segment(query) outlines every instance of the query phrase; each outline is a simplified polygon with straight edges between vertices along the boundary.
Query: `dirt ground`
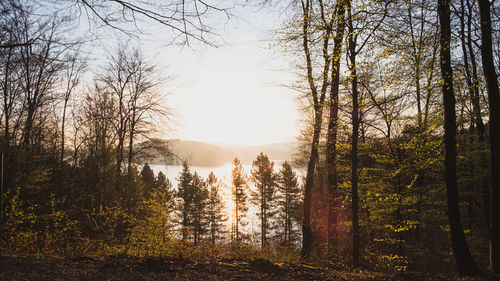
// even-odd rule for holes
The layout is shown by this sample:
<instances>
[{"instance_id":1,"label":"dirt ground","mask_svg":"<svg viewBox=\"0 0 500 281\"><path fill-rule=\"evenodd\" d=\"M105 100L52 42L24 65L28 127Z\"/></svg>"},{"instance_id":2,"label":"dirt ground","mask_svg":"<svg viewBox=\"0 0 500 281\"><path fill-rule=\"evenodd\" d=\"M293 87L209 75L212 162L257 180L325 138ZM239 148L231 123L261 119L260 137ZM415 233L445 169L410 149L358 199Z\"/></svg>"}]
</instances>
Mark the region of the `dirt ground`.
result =
<instances>
[{"instance_id":1,"label":"dirt ground","mask_svg":"<svg viewBox=\"0 0 500 281\"><path fill-rule=\"evenodd\" d=\"M25 257L0 257L0 280L117 280L121 281L128 280L229 280L251 280L255 281L262 280L416 280L494 280L494 278L461 278L457 276L451 276L429 275L417 273L391 274L368 272L337 271L300 264L274 264L265 260L244 261L240 260L222 260L207 262L198 262L191 259L159 257L140 258L123 256L110 256L100 258L86 257L72 258L53 258L45 257L41 258Z\"/></svg>"}]
</instances>

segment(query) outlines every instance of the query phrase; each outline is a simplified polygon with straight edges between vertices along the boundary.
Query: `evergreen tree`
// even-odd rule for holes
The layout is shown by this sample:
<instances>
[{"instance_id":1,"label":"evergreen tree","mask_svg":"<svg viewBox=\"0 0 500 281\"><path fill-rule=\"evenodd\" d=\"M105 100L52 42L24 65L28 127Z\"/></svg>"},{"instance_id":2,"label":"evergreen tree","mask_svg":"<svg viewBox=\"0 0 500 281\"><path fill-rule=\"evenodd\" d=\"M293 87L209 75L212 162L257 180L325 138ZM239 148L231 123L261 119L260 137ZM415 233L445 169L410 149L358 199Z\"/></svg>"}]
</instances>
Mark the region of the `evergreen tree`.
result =
<instances>
[{"instance_id":1,"label":"evergreen tree","mask_svg":"<svg viewBox=\"0 0 500 281\"><path fill-rule=\"evenodd\" d=\"M280 219L282 220L284 227L283 233L284 237L284 243L289 246L294 237L293 224L294 221L298 222L299 218L298 211L301 206L301 196L296 174L292 169L288 162L284 162L279 172L279 178L278 176L279 183L278 187L280 192L278 193L277 198L278 207Z\"/></svg>"},{"instance_id":2,"label":"evergreen tree","mask_svg":"<svg viewBox=\"0 0 500 281\"><path fill-rule=\"evenodd\" d=\"M274 198L277 180L277 176L273 170L274 163L269 161L267 155L260 153L257 158L257 159L252 162L251 178L257 189L256 191L252 191L252 200L255 205L259 206L260 211L261 241L262 250L267 244L267 235L270 228L270 221L275 213L272 207L272 204L275 198Z\"/></svg>"},{"instance_id":3,"label":"evergreen tree","mask_svg":"<svg viewBox=\"0 0 500 281\"><path fill-rule=\"evenodd\" d=\"M153 192L161 193L164 198L166 198L163 203L170 209L174 207L173 204L173 198L174 192L172 189L172 184L168 178L160 171L156 177L153 184Z\"/></svg>"},{"instance_id":4,"label":"evergreen tree","mask_svg":"<svg viewBox=\"0 0 500 281\"><path fill-rule=\"evenodd\" d=\"M194 202L193 181L193 176L190 171L188 165L185 161L183 164L183 169L180 174L178 180L179 184L178 185L177 197L182 201L179 205L179 210L181 214L182 237L185 241L189 236L189 229L192 224L192 211Z\"/></svg>"},{"instance_id":5,"label":"evergreen tree","mask_svg":"<svg viewBox=\"0 0 500 281\"><path fill-rule=\"evenodd\" d=\"M242 225L242 218L245 217L247 210L248 212L247 201L247 179L246 174L243 169L242 165L239 159L235 158L233 161L232 180L232 193L234 204L234 218L232 229L232 240L238 243L240 239L240 233L239 226Z\"/></svg>"},{"instance_id":6,"label":"evergreen tree","mask_svg":"<svg viewBox=\"0 0 500 281\"><path fill-rule=\"evenodd\" d=\"M192 228L194 244L198 245L201 238L207 231L208 220L207 217L208 191L205 183L203 179L195 172L193 176L192 185L193 198L192 213Z\"/></svg>"},{"instance_id":7,"label":"evergreen tree","mask_svg":"<svg viewBox=\"0 0 500 281\"><path fill-rule=\"evenodd\" d=\"M155 177L154 172L146 162L141 171L141 177L144 184L144 194L145 198L149 198L149 196L150 196L155 183Z\"/></svg>"},{"instance_id":8,"label":"evergreen tree","mask_svg":"<svg viewBox=\"0 0 500 281\"><path fill-rule=\"evenodd\" d=\"M223 231L223 223L227 220L227 216L225 213L225 208L224 204L222 200L221 191L222 182L219 182L217 178L212 171L208 176L206 183L208 190L208 197L207 214L210 232L211 245L215 245L216 239L222 235Z\"/></svg>"},{"instance_id":9,"label":"evergreen tree","mask_svg":"<svg viewBox=\"0 0 500 281\"><path fill-rule=\"evenodd\" d=\"M142 205L144 217L136 217L136 226L132 229L129 241L132 250L136 250L138 254L156 255L163 255L173 239L170 234L172 227L172 219L170 215L174 206L171 204L173 195L171 183L166 179L161 171L153 182L155 183L148 196L144 198Z\"/></svg>"}]
</instances>

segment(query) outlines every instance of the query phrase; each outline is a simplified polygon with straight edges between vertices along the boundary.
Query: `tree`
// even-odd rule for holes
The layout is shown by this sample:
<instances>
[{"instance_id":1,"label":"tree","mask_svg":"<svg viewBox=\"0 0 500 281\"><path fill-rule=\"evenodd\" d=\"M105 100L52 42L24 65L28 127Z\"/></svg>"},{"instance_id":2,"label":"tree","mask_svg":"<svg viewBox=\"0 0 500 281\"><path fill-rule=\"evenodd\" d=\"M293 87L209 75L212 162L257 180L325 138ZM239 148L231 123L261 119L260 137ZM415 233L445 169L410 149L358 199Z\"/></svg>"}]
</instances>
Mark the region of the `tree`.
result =
<instances>
[{"instance_id":1,"label":"tree","mask_svg":"<svg viewBox=\"0 0 500 281\"><path fill-rule=\"evenodd\" d=\"M156 76L155 67L147 62L141 53L139 49L130 50L123 46L119 46L116 55L109 56L109 61L103 72L97 78L101 85L102 89L106 91L112 95L116 112L115 123L115 129L117 141L116 162L117 174L121 175L124 162L127 162L127 184L129 184L130 178L130 173L135 155L134 144L137 139L143 138L154 130L155 126L151 125L153 120L159 121L168 114L163 104L164 96L156 91L156 87L163 81ZM121 191L125 187L121 181L121 177L117 177L116 188ZM129 150L126 152L126 144Z\"/></svg>"},{"instance_id":2,"label":"tree","mask_svg":"<svg viewBox=\"0 0 500 281\"><path fill-rule=\"evenodd\" d=\"M233 221L232 232L232 241L239 243L240 241L240 225L243 225L242 218L246 217L246 212L248 211L247 202L247 179L246 174L239 159L235 158L233 161L232 178L232 194L234 205Z\"/></svg>"},{"instance_id":3,"label":"tree","mask_svg":"<svg viewBox=\"0 0 500 281\"><path fill-rule=\"evenodd\" d=\"M157 24L164 29L168 43L185 44L195 41L210 45L216 45L215 40L217 36L210 18L212 14L222 15L228 19L230 18L230 11L233 5L220 3L215 4L200 0L175 0L166 2L158 1L145 2L136 0L90 1L79 1L35 0L29 2L40 18L49 18L55 15L68 19L72 24L71 31L78 29L83 22L88 24L87 38L99 37L98 32L102 27L107 27L132 37L143 33L143 24L152 25ZM43 33L36 33L29 37L14 41L5 40L5 34L9 31L8 25L0 20L0 49L6 48L28 46L41 38L37 36ZM12 13L19 5L18 1L3 1L0 6L2 15Z\"/></svg>"},{"instance_id":4,"label":"tree","mask_svg":"<svg viewBox=\"0 0 500 281\"><path fill-rule=\"evenodd\" d=\"M314 180L315 174L319 160L319 150L320 136L323 120L323 108L327 90L329 83L329 73L332 57L329 50L332 25L335 19L335 14L327 18L326 8L322 1L319 1L319 7L314 6L314 1L308 0L303 0L300 2L301 12L300 26L301 28L299 39L301 40L301 46L304 53L306 64L306 78L308 90L308 97L313 108L313 131L304 190L304 203L303 207L304 211L303 230L302 257L307 258L311 253L314 242L312 219L313 203L313 188L318 188L315 184ZM319 42L321 53L321 62L318 63L320 75L316 76L315 64L313 50L315 49L314 42ZM315 14L319 9L321 21L319 25L315 26L317 18ZM320 81L320 85L316 85L316 81ZM319 30L320 35L314 33ZM317 41L316 35L320 39Z\"/></svg>"},{"instance_id":5,"label":"tree","mask_svg":"<svg viewBox=\"0 0 500 281\"><path fill-rule=\"evenodd\" d=\"M193 223L192 214L195 194L194 189L193 180L193 176L190 171L187 162L183 162L183 169L180 174L178 180L178 190L176 196L181 200L179 208L181 215L182 236L183 240L188 240L190 228Z\"/></svg>"},{"instance_id":6,"label":"tree","mask_svg":"<svg viewBox=\"0 0 500 281\"><path fill-rule=\"evenodd\" d=\"M145 186L145 190L144 194L147 199L149 196L156 184L156 180L153 171L148 164L147 162L143 167L141 171L141 178Z\"/></svg>"},{"instance_id":7,"label":"tree","mask_svg":"<svg viewBox=\"0 0 500 281\"><path fill-rule=\"evenodd\" d=\"M157 255L161 255L165 253L173 239L172 234L173 225L171 215L172 211L174 211L172 202L173 196L172 186L169 181L165 179L163 173L159 172L157 177L153 178L154 184L151 188L148 195L144 197L140 208L143 215L135 218L135 225L131 232L129 240L132 248L136 250L138 254ZM143 180L147 178L146 182L150 180L149 175L144 178L144 173L141 172Z\"/></svg>"},{"instance_id":8,"label":"tree","mask_svg":"<svg viewBox=\"0 0 500 281\"><path fill-rule=\"evenodd\" d=\"M451 57L450 42L451 38L450 19L450 0L440 0L438 3L438 10L440 26L440 63L442 79L442 86L444 110L444 125L445 133L444 137L445 149L445 177L447 192L447 211L450 227L450 235L453 251L458 269L461 274L468 275L476 275L479 271L472 257L466 242L463 230L460 213L457 183L456 158L456 128L455 99L453 87L453 72L451 64Z\"/></svg>"},{"instance_id":9,"label":"tree","mask_svg":"<svg viewBox=\"0 0 500 281\"><path fill-rule=\"evenodd\" d=\"M207 231L207 226L209 222L207 215L208 194L209 194L205 181L195 172L193 176L192 186L193 198L192 225L192 230L194 242L195 246L199 244L200 240Z\"/></svg>"},{"instance_id":10,"label":"tree","mask_svg":"<svg viewBox=\"0 0 500 281\"><path fill-rule=\"evenodd\" d=\"M254 204L258 206L260 210L261 238L261 248L264 249L267 245L268 232L271 228L270 221L276 212L273 207L275 199L275 193L277 176L273 170L274 163L269 161L267 155L260 153L252 163L251 178L254 183L257 190L252 193L252 200Z\"/></svg>"},{"instance_id":11,"label":"tree","mask_svg":"<svg viewBox=\"0 0 500 281\"><path fill-rule=\"evenodd\" d=\"M86 67L86 61L82 60L80 61L78 52L73 53L75 54L67 55L65 59L69 64L67 68L65 77L66 81L66 84L63 96L63 108L61 124L61 153L60 160L62 164L65 154L65 129L67 113L68 103L70 99L80 82L81 76L84 72Z\"/></svg>"},{"instance_id":12,"label":"tree","mask_svg":"<svg viewBox=\"0 0 500 281\"><path fill-rule=\"evenodd\" d=\"M223 183L219 181L213 172L210 173L205 181L208 189L207 214L208 221L210 233L210 240L212 245L215 246L216 240L220 238L224 232L224 223L228 220L227 215L225 212L225 207L224 203L222 199L221 190Z\"/></svg>"},{"instance_id":13,"label":"tree","mask_svg":"<svg viewBox=\"0 0 500 281\"><path fill-rule=\"evenodd\" d=\"M329 104L329 112L328 127L326 145L326 163L328 179L328 187L329 191L328 198L328 242L330 247L332 247L337 236L338 220L339 219L340 199L338 187L337 162L336 158L337 150L337 138L339 110L339 97L340 75L340 63L346 23L345 16L348 0L337 0L335 7L335 13L336 33L334 39L334 44L332 58L331 81Z\"/></svg>"},{"instance_id":14,"label":"tree","mask_svg":"<svg viewBox=\"0 0 500 281\"><path fill-rule=\"evenodd\" d=\"M301 205L301 190L299 187L296 175L289 163L285 161L280 169L278 179L279 183L278 188L280 192L277 194L278 211L284 227L283 231L284 241L285 245L289 246L293 240L294 233L293 229L294 223L298 223L297 212Z\"/></svg>"},{"instance_id":15,"label":"tree","mask_svg":"<svg viewBox=\"0 0 500 281\"><path fill-rule=\"evenodd\" d=\"M496 274L500 274L500 195L500 133L498 128L500 128L500 95L498 81L498 77L495 68L493 57L492 34L492 27L490 9L493 3L488 0L478 0L479 13L481 24L481 53L489 105L489 125L491 158L491 179L492 177L490 196L491 203L490 228L490 264L492 272Z\"/></svg>"},{"instance_id":16,"label":"tree","mask_svg":"<svg viewBox=\"0 0 500 281\"><path fill-rule=\"evenodd\" d=\"M360 5L361 9L358 15L354 14L352 1L347 1L347 10L348 44L347 51L349 75L349 81L351 85L352 105L351 117L352 123L351 150L351 198L352 220L352 229L353 243L352 248L353 266L359 266L360 235L359 230L359 195L358 184L359 178L358 174L359 162L358 150L360 119L360 109L359 100L360 96L359 85L357 57L361 51L372 38L374 34L387 16L387 9L390 2L381 3L380 7L376 3ZM361 16L364 12L371 12L374 16Z\"/></svg>"},{"instance_id":17,"label":"tree","mask_svg":"<svg viewBox=\"0 0 500 281\"><path fill-rule=\"evenodd\" d=\"M359 119L359 102L358 98L359 96L356 57L358 52L355 38L352 14L352 4L349 0L347 9L348 17L348 33L349 31L348 40L349 44L348 48L349 66L351 84L352 104L352 111L351 115L352 119L352 132L351 155L351 199L352 217L353 255L353 266L355 267L359 266L359 245L360 241L358 213L358 162L359 164L358 155Z\"/></svg>"}]
</instances>

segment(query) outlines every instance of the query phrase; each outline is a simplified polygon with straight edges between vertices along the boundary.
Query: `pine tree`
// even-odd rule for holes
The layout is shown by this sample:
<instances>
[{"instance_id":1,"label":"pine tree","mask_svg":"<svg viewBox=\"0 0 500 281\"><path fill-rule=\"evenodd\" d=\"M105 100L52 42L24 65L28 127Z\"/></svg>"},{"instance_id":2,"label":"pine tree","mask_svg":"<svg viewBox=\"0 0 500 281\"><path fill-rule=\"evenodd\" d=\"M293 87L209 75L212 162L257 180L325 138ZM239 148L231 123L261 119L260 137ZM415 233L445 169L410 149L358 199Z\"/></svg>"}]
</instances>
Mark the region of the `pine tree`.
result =
<instances>
[{"instance_id":1,"label":"pine tree","mask_svg":"<svg viewBox=\"0 0 500 281\"><path fill-rule=\"evenodd\" d=\"M225 208L224 204L222 200L221 192L222 182L219 182L217 178L213 172L211 172L206 180L206 183L208 191L208 197L207 214L210 232L211 245L215 245L216 239L222 235L223 231L223 223L228 219L225 213Z\"/></svg>"},{"instance_id":2,"label":"pine tree","mask_svg":"<svg viewBox=\"0 0 500 281\"><path fill-rule=\"evenodd\" d=\"M284 227L283 231L284 239L284 243L289 246L294 237L293 222L299 219L297 214L299 209L301 206L301 196L296 174L292 169L288 162L284 162L279 172L279 183L278 187L280 191L277 196L277 201L280 218L283 222Z\"/></svg>"},{"instance_id":3,"label":"pine tree","mask_svg":"<svg viewBox=\"0 0 500 281\"><path fill-rule=\"evenodd\" d=\"M164 204L170 209L174 207L173 201L174 191L172 190L172 186L173 186L169 179L160 171L156 177L153 184L153 192L161 193L164 199L165 197Z\"/></svg>"},{"instance_id":4,"label":"pine tree","mask_svg":"<svg viewBox=\"0 0 500 281\"><path fill-rule=\"evenodd\" d=\"M173 193L171 184L164 176L161 171L154 180L154 184L148 196L142 201L143 217L136 217L136 223L130 234L129 243L132 250L134 249L140 253L145 253L149 255L155 255L164 253L172 239L169 234L172 228L172 221L171 214L173 206L172 201Z\"/></svg>"},{"instance_id":5,"label":"pine tree","mask_svg":"<svg viewBox=\"0 0 500 281\"><path fill-rule=\"evenodd\" d=\"M192 228L194 243L196 245L198 245L202 237L207 231L208 220L207 217L208 190L204 181L199 175L195 172L193 176L192 185L193 198L192 213Z\"/></svg>"},{"instance_id":6,"label":"pine tree","mask_svg":"<svg viewBox=\"0 0 500 281\"><path fill-rule=\"evenodd\" d=\"M240 235L239 226L242 225L242 218L245 217L247 210L248 212L247 201L247 195L246 191L247 187L247 178L240 161L237 157L233 160L232 181L232 194L235 207L234 208L234 219L232 233L232 240L238 243L240 239Z\"/></svg>"},{"instance_id":7,"label":"pine tree","mask_svg":"<svg viewBox=\"0 0 500 281\"><path fill-rule=\"evenodd\" d=\"M183 169L180 174L178 180L178 190L176 196L183 202L180 202L179 209L181 216L182 236L184 240L188 239L189 235L189 229L192 225L192 211L194 202L193 181L193 176L190 172L188 164L185 161L183 164Z\"/></svg>"},{"instance_id":8,"label":"pine tree","mask_svg":"<svg viewBox=\"0 0 500 281\"><path fill-rule=\"evenodd\" d=\"M167 188L167 187L172 185L171 183L161 171L160 171L154 180L154 181L153 185L155 189L162 189Z\"/></svg>"},{"instance_id":9,"label":"pine tree","mask_svg":"<svg viewBox=\"0 0 500 281\"><path fill-rule=\"evenodd\" d=\"M141 178L144 184L144 194L145 198L149 198L149 196L150 196L155 183L155 177L154 172L147 163L146 163L142 169L141 172Z\"/></svg>"},{"instance_id":10,"label":"pine tree","mask_svg":"<svg viewBox=\"0 0 500 281\"><path fill-rule=\"evenodd\" d=\"M268 232L270 229L270 221L275 213L272 207L276 188L277 176L273 170L274 163L269 161L267 155L260 153L257 158L252 164L251 178L257 189L256 191L252 191L252 200L255 205L259 206L260 211L261 241L262 250L267 244Z\"/></svg>"}]
</instances>

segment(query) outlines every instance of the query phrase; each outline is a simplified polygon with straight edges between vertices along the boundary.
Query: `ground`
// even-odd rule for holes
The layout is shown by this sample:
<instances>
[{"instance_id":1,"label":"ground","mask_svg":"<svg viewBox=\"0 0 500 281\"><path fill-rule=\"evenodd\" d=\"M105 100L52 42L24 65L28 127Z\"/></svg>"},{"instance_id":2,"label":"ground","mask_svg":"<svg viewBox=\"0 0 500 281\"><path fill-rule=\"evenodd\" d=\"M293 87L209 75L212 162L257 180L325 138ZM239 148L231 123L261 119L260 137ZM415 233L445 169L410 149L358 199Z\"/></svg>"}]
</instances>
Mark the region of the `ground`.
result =
<instances>
[{"instance_id":1,"label":"ground","mask_svg":"<svg viewBox=\"0 0 500 281\"><path fill-rule=\"evenodd\" d=\"M362 271L338 271L301 264L275 264L265 260L255 260L249 261L225 259L207 262L198 262L194 260L181 258L153 257L141 258L122 256L110 256L98 258L91 257L65 258L43 257L39 258L31 257L0 257L0 280L118 280L122 281L129 280L219 280L251 280L255 281L262 280L416 280L465 280L469 281L486 280L494 280L490 277L486 279L478 278L461 278L457 276L428 275L419 273L387 274Z\"/></svg>"}]
</instances>

